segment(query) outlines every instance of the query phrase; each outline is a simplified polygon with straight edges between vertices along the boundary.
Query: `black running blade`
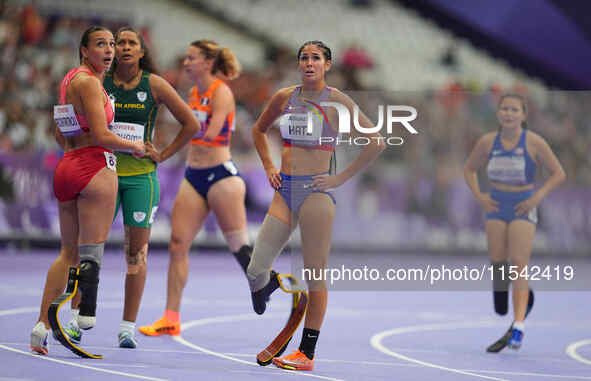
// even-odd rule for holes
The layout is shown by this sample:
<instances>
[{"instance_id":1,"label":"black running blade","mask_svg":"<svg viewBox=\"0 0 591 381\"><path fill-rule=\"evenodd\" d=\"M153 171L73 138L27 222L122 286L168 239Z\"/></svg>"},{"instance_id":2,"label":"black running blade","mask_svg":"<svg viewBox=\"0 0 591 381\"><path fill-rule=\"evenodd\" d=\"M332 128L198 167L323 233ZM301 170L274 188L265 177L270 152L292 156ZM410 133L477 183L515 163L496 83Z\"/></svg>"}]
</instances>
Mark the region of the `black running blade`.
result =
<instances>
[{"instance_id":1,"label":"black running blade","mask_svg":"<svg viewBox=\"0 0 591 381\"><path fill-rule=\"evenodd\" d=\"M51 304L48 311L48 319L55 339L59 341L62 345L77 355L83 358L102 359L103 355L92 354L79 347L70 341L59 321L59 309L74 296L77 290L78 282L77 276L79 272L77 268L70 268L66 292L61 295L53 302Z\"/></svg>"},{"instance_id":2,"label":"black running blade","mask_svg":"<svg viewBox=\"0 0 591 381\"><path fill-rule=\"evenodd\" d=\"M487 352L492 353L497 353L504 349L508 344L511 336L511 326L506 333L498 340L487 348Z\"/></svg>"}]
</instances>

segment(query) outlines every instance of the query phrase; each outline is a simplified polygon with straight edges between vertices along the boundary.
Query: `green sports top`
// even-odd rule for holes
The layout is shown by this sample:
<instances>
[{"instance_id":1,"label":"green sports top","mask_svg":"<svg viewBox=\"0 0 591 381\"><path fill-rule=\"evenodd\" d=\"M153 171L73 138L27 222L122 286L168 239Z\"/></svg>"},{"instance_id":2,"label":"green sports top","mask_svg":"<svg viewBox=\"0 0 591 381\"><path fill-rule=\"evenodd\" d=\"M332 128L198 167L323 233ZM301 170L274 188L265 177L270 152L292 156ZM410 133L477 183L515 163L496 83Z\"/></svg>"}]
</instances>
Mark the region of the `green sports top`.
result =
<instances>
[{"instance_id":1,"label":"green sports top","mask_svg":"<svg viewBox=\"0 0 591 381\"><path fill-rule=\"evenodd\" d=\"M158 108L152 96L149 79L150 73L144 71L138 85L133 90L126 90L114 85L113 74L106 73L103 85L106 91L114 102L115 118L110 127L114 133L127 140L134 141L141 139L145 142L151 142L153 137L155 120ZM130 176L149 173L156 169L156 163L147 157L137 159L129 152L115 152L117 159L117 175L122 176Z\"/></svg>"}]
</instances>

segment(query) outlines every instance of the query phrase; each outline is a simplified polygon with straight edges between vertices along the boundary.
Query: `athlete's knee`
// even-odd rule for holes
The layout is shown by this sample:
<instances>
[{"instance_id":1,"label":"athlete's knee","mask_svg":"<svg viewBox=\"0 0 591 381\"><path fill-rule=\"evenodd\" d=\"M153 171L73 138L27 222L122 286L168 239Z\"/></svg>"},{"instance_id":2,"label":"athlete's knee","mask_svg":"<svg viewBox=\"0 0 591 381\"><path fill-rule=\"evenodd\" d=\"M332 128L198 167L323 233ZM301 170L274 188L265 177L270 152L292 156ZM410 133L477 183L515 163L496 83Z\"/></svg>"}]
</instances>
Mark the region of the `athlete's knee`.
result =
<instances>
[{"instance_id":1,"label":"athlete's knee","mask_svg":"<svg viewBox=\"0 0 591 381\"><path fill-rule=\"evenodd\" d=\"M183 259L188 256L189 248L190 250L191 241L188 241L178 236L173 234L171 237L169 245L169 251L171 258L176 260L179 259Z\"/></svg>"},{"instance_id":2,"label":"athlete's knee","mask_svg":"<svg viewBox=\"0 0 591 381\"><path fill-rule=\"evenodd\" d=\"M232 253L236 253L244 246L249 245L249 238L248 233L246 229L237 230L229 231L223 233L229 248Z\"/></svg>"},{"instance_id":3,"label":"athlete's knee","mask_svg":"<svg viewBox=\"0 0 591 381\"><path fill-rule=\"evenodd\" d=\"M60 250L60 259L70 266L73 267L77 266L79 261L78 246L71 246L67 245L69 246L62 246Z\"/></svg>"},{"instance_id":4,"label":"athlete's knee","mask_svg":"<svg viewBox=\"0 0 591 381\"><path fill-rule=\"evenodd\" d=\"M146 271L147 261L148 243L144 243L140 248L134 247L132 249L131 245L126 245L125 250L126 259L127 267L127 274L131 275L135 275L142 272Z\"/></svg>"},{"instance_id":5,"label":"athlete's knee","mask_svg":"<svg viewBox=\"0 0 591 381\"><path fill-rule=\"evenodd\" d=\"M227 231L223 233L229 248L233 255L236 259L240 265L244 272L246 272L251 258L252 248L249 243L249 238L248 233L245 229L239 230Z\"/></svg>"},{"instance_id":6,"label":"athlete's knee","mask_svg":"<svg viewBox=\"0 0 591 381\"><path fill-rule=\"evenodd\" d=\"M511 256L511 264L517 271L521 271L527 266L529 261L528 258L524 258L521 256Z\"/></svg>"},{"instance_id":7,"label":"athlete's knee","mask_svg":"<svg viewBox=\"0 0 591 381\"><path fill-rule=\"evenodd\" d=\"M317 266L309 267L305 266L302 273L303 279L306 283L309 291L321 291L326 290L326 281L327 276L332 279L330 271L325 271L326 267Z\"/></svg>"}]
</instances>

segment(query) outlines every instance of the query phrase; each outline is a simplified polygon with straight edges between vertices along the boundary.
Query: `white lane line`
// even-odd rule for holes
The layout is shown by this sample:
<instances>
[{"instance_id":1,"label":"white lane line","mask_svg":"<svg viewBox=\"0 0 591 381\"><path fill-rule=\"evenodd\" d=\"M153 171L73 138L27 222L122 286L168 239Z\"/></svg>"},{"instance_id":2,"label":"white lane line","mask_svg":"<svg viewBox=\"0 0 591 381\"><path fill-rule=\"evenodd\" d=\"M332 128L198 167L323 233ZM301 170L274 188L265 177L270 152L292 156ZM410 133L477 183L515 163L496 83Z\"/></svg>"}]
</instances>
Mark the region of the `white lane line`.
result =
<instances>
[{"instance_id":1,"label":"white lane line","mask_svg":"<svg viewBox=\"0 0 591 381\"><path fill-rule=\"evenodd\" d=\"M575 359L575 360L588 365L591 365L591 360L585 358L581 356L577 353L578 348L583 347L581 346L591 345L591 339L585 339L587 340L582 340L571 344L566 348L566 352L571 358Z\"/></svg>"},{"instance_id":2,"label":"white lane line","mask_svg":"<svg viewBox=\"0 0 591 381\"><path fill-rule=\"evenodd\" d=\"M266 314L263 316L255 315L250 313L248 314L240 314L206 318L190 321L181 325L181 331L184 331L190 328L204 325L229 322L233 323L242 321L266 319L278 317L284 317L284 314ZM260 367L255 361L247 361L240 359L218 352L199 346L187 341L180 336L174 336L173 339L181 344L208 354L247 365ZM280 374L294 376L294 375L321 379L333 381L344 381L340 379L313 374L308 373L296 372L280 369L271 368L270 370L275 372L275 374Z\"/></svg>"},{"instance_id":3,"label":"white lane line","mask_svg":"<svg viewBox=\"0 0 591 381\"><path fill-rule=\"evenodd\" d=\"M373 347L383 353L396 358L428 367L465 375L486 379L498 381L509 381L505 379L481 375L476 373L453 368L446 367L408 357L390 350L382 344L383 339L390 336L400 334L416 332L421 332L448 329L470 328L477 327L493 327L497 325L492 321L481 321L483 322L471 323L460 323L432 324L403 327L389 330L378 333L371 337L370 342Z\"/></svg>"},{"instance_id":4,"label":"white lane line","mask_svg":"<svg viewBox=\"0 0 591 381\"><path fill-rule=\"evenodd\" d=\"M37 312L39 311L39 307L23 307L21 308L17 308L5 310L0 311L0 317L5 316L11 315L24 313Z\"/></svg>"},{"instance_id":5,"label":"white lane line","mask_svg":"<svg viewBox=\"0 0 591 381\"><path fill-rule=\"evenodd\" d=\"M66 365L77 367L85 369L128 377L146 380L157 381L168 381L167 379L163 379L159 378L144 376L128 373L106 369L99 368L95 367L67 361L60 360L53 358L34 354L24 351L12 348L4 345L0 345L0 348L17 353L27 355L33 357L37 359L44 360Z\"/></svg>"},{"instance_id":6,"label":"white lane line","mask_svg":"<svg viewBox=\"0 0 591 381\"><path fill-rule=\"evenodd\" d=\"M406 362L402 363L390 362L363 361L346 360L323 359L315 359L315 362L340 363L354 364L361 365L369 365L392 366L416 367L420 367L420 365L410 364ZM248 357L253 358L257 356L253 354L226 353L224 354L226 355L240 357Z\"/></svg>"},{"instance_id":7,"label":"white lane line","mask_svg":"<svg viewBox=\"0 0 591 381\"><path fill-rule=\"evenodd\" d=\"M521 372L501 371L491 370L477 370L461 369L465 371L484 373L509 375L520 376L548 377L554 378L569 379L574 379L591 380L591 377L587 376L570 376L566 375L546 374L535 373Z\"/></svg>"}]
</instances>

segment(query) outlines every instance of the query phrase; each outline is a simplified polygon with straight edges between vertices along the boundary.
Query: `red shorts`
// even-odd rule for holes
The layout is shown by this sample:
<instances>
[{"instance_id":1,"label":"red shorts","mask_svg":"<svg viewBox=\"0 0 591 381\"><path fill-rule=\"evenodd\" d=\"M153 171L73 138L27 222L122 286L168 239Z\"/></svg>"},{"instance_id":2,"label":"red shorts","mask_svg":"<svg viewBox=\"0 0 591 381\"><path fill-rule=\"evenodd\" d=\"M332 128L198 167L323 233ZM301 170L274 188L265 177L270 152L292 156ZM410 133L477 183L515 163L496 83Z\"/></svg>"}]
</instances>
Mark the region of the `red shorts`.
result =
<instances>
[{"instance_id":1,"label":"red shorts","mask_svg":"<svg viewBox=\"0 0 591 381\"><path fill-rule=\"evenodd\" d=\"M71 201L77 198L79 194L96 174L99 171L106 166L115 171L116 171L116 158L112 152L102 147L95 146L91 146L67 152L58 164L54 174L54 193L57 199L61 202Z\"/></svg>"}]
</instances>

